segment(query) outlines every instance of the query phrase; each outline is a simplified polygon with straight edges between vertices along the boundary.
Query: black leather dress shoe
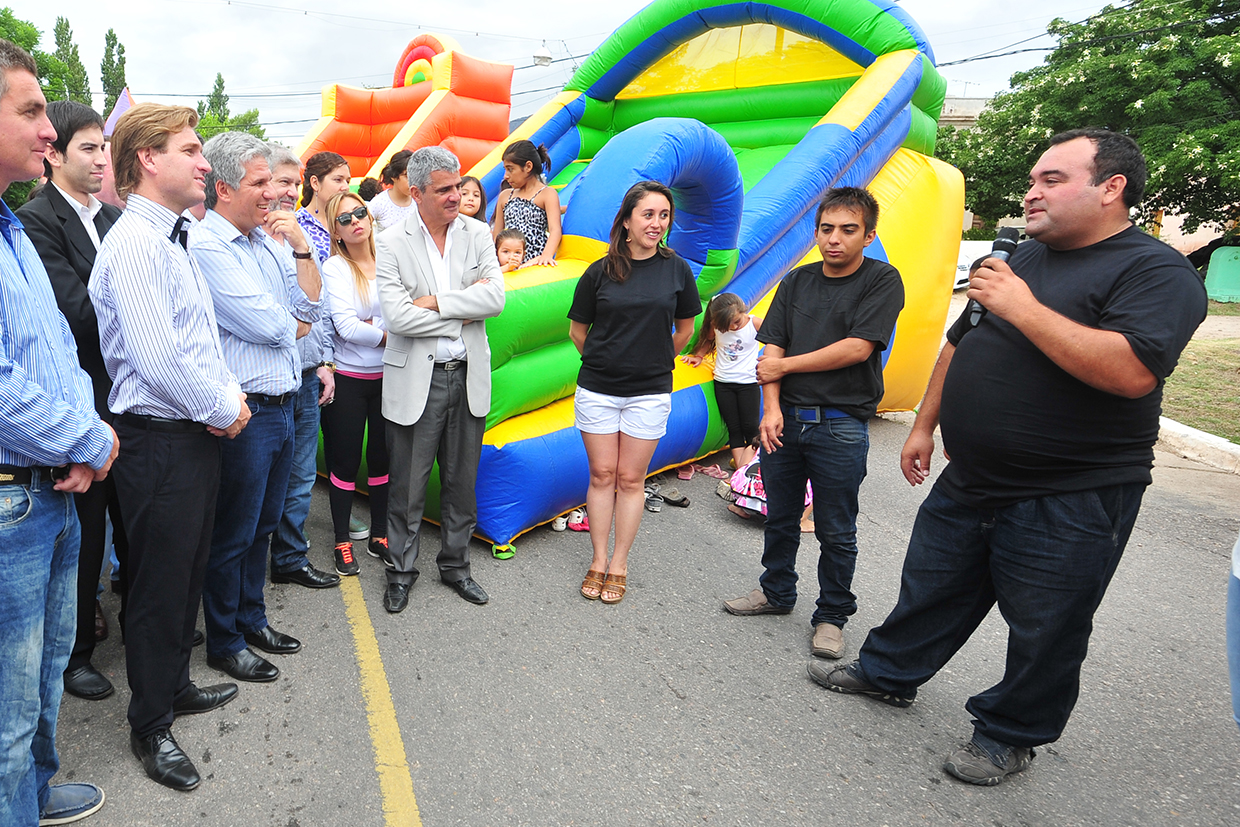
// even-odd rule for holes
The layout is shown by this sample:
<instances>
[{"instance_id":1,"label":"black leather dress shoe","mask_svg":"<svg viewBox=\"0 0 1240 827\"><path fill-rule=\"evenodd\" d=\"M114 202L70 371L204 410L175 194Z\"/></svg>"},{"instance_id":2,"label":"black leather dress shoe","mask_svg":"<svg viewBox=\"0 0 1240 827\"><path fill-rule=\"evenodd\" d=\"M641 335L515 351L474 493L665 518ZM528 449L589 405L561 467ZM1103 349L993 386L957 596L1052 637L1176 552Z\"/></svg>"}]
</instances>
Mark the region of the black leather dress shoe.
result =
<instances>
[{"instance_id":1,"label":"black leather dress shoe","mask_svg":"<svg viewBox=\"0 0 1240 827\"><path fill-rule=\"evenodd\" d=\"M238 685L231 683L224 683L203 688L192 685L189 692L179 701L174 702L173 709L174 717L190 714L198 714L208 712L223 706L232 700L238 693Z\"/></svg>"},{"instance_id":2,"label":"black leather dress shoe","mask_svg":"<svg viewBox=\"0 0 1240 827\"><path fill-rule=\"evenodd\" d=\"M271 580L272 584L282 584L293 583L307 588L318 589L330 588L339 586L341 580L338 574L320 571L308 563L303 568L288 572L278 572L272 571Z\"/></svg>"},{"instance_id":3,"label":"black leather dress shoe","mask_svg":"<svg viewBox=\"0 0 1240 827\"><path fill-rule=\"evenodd\" d=\"M454 589L462 598L469 602L479 605L485 604L489 601L489 597L485 591L471 577L467 577L460 580L454 581L442 581L447 585Z\"/></svg>"},{"instance_id":4,"label":"black leather dress shoe","mask_svg":"<svg viewBox=\"0 0 1240 827\"><path fill-rule=\"evenodd\" d=\"M217 657L207 656L207 665L223 672L238 680L252 682L270 682L276 680L279 675L279 669L263 658L253 653L247 648L227 657Z\"/></svg>"},{"instance_id":5,"label":"black leather dress shoe","mask_svg":"<svg viewBox=\"0 0 1240 827\"><path fill-rule=\"evenodd\" d=\"M273 629L269 625L257 632L243 634L246 643L265 652L273 654L293 654L303 647L300 641L288 635L279 632Z\"/></svg>"},{"instance_id":6,"label":"black leather dress shoe","mask_svg":"<svg viewBox=\"0 0 1240 827\"><path fill-rule=\"evenodd\" d=\"M388 613L399 613L407 607L410 585L401 583L388 583L385 592L383 600L384 607Z\"/></svg>"},{"instance_id":7,"label":"black leather dress shoe","mask_svg":"<svg viewBox=\"0 0 1240 827\"><path fill-rule=\"evenodd\" d=\"M88 700L100 700L113 694L114 688L110 681L89 663L79 668L68 670L63 674L64 690L74 696Z\"/></svg>"},{"instance_id":8,"label":"black leather dress shoe","mask_svg":"<svg viewBox=\"0 0 1240 827\"><path fill-rule=\"evenodd\" d=\"M165 786L182 791L192 790L200 784L201 779L191 760L180 748L169 731L164 729L142 739L131 732L130 742L132 752L141 762L148 776L153 780Z\"/></svg>"},{"instance_id":9,"label":"black leather dress shoe","mask_svg":"<svg viewBox=\"0 0 1240 827\"><path fill-rule=\"evenodd\" d=\"M205 642L205 637L202 631L196 629L193 634L192 645L193 647L197 647L201 645Z\"/></svg>"}]
</instances>

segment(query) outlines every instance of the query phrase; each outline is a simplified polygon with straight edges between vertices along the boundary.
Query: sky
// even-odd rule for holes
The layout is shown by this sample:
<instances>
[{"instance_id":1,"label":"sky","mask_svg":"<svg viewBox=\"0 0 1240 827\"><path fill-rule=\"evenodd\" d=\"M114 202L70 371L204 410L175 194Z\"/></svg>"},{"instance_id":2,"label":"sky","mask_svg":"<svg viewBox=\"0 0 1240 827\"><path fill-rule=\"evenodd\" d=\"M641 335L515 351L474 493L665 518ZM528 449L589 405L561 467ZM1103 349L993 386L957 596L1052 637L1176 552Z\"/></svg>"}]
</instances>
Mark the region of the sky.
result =
<instances>
[{"instance_id":1,"label":"sky","mask_svg":"<svg viewBox=\"0 0 1240 827\"><path fill-rule=\"evenodd\" d=\"M129 0L125 4L80 0L34 4L27 0L10 5L16 16L34 23L44 34L39 48L52 52L55 17L68 17L94 92L96 109L104 105L99 71L107 28L113 28L126 50L126 75L135 100L192 105L210 93L217 72L223 74L233 113L257 107L269 138L294 146L319 117L321 86L335 82L358 86L390 86L395 66L406 44L419 32L436 32L453 36L468 55L514 64L513 119L531 114L563 87L578 64L615 29L644 6L644 0L614 0L604 3L557 0L466 0L416 4L386 0L345 4L332 0ZM1082 0L1042 0L1031 7L1015 6L1008 0L906 0L901 4L924 29L940 64L993 52L1054 45L1044 30L1051 19L1084 20L1107 4ZM1040 64L1047 52L1033 51L1012 56L941 67L951 96L987 97L1007 88L1011 74ZM549 67L534 67L532 55L544 43L556 61Z\"/></svg>"}]
</instances>

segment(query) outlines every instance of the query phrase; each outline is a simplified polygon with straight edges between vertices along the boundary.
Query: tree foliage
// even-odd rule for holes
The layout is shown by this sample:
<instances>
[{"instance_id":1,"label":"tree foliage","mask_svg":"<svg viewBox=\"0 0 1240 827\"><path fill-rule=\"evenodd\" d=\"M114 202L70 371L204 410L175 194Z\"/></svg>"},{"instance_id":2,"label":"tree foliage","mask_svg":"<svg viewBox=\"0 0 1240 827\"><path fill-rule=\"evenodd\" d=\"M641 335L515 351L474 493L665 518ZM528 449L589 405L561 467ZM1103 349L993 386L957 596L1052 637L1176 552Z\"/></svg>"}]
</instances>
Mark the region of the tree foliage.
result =
<instances>
[{"instance_id":1,"label":"tree foliage","mask_svg":"<svg viewBox=\"0 0 1240 827\"><path fill-rule=\"evenodd\" d=\"M92 105L88 73L80 58L78 47L73 41L72 31L68 18L58 17L54 29L54 35L56 47L55 55L66 67L66 98L89 106Z\"/></svg>"},{"instance_id":2,"label":"tree foliage","mask_svg":"<svg viewBox=\"0 0 1240 827\"><path fill-rule=\"evenodd\" d=\"M43 33L31 23L17 18L9 7L0 9L0 37L7 39L26 50L35 60L38 70L38 78L47 98L53 100L66 98L70 87L69 68L56 54L44 52L37 49Z\"/></svg>"},{"instance_id":3,"label":"tree foliage","mask_svg":"<svg viewBox=\"0 0 1240 827\"><path fill-rule=\"evenodd\" d=\"M200 120L197 129L207 139L217 134L228 131L246 132L266 141L265 129L260 125L260 115L258 109L252 109L235 116L231 114L229 107L229 98L225 92L225 83L221 73L217 73L213 89L207 100L198 100L197 109Z\"/></svg>"},{"instance_id":4,"label":"tree foliage","mask_svg":"<svg viewBox=\"0 0 1240 827\"><path fill-rule=\"evenodd\" d=\"M1188 232L1205 223L1224 225L1240 216L1240 0L1137 0L1122 7L1109 6L1079 25L1056 18L1047 28L1060 42L1040 67L1011 76L1010 91L997 95L971 130L939 129L939 154L965 173L968 208L989 220L1020 213L1029 171L1053 134L1073 128L1099 126L1129 135L1141 145L1151 172L1142 214L1147 218L1159 209L1184 215Z\"/></svg>"},{"instance_id":5,"label":"tree foliage","mask_svg":"<svg viewBox=\"0 0 1240 827\"><path fill-rule=\"evenodd\" d=\"M120 95L127 85L125 70L126 59L124 45L120 44L118 38L113 29L109 28L105 36L105 50L101 65L102 85L105 96L105 100L103 112L105 117L110 114Z\"/></svg>"}]
</instances>

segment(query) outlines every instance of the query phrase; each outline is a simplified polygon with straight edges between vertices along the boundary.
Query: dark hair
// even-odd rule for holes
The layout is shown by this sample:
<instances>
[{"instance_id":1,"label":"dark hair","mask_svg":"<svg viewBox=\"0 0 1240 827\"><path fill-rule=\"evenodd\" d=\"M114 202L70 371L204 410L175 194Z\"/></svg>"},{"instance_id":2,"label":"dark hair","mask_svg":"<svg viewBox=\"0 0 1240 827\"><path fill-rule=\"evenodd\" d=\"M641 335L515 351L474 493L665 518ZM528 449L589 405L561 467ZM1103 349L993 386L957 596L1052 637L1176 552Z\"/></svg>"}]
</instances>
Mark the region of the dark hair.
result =
<instances>
[{"instance_id":1,"label":"dark hair","mask_svg":"<svg viewBox=\"0 0 1240 827\"><path fill-rule=\"evenodd\" d=\"M541 143L536 147L530 140L519 140L507 146L502 155L502 160L513 162L522 168L527 162L532 164L533 174L540 177L544 171L549 171L551 167L551 161L546 146Z\"/></svg>"},{"instance_id":2,"label":"dark hair","mask_svg":"<svg viewBox=\"0 0 1240 827\"><path fill-rule=\"evenodd\" d=\"M1135 141L1128 136L1105 129L1091 127L1063 132L1051 137L1049 144L1053 146L1084 137L1094 143L1093 173L1092 185L1097 186L1115 175L1123 175L1127 180L1122 194L1125 206L1131 208L1139 204L1143 197L1148 177L1147 166L1141 150Z\"/></svg>"},{"instance_id":3,"label":"dark hair","mask_svg":"<svg viewBox=\"0 0 1240 827\"><path fill-rule=\"evenodd\" d=\"M60 100L47 103L46 113L58 135L51 145L59 154L64 155L67 151L69 143L79 130L93 126L102 130L104 122L101 116L90 107L75 101ZM44 163L45 176L50 179L52 175L52 167L45 158Z\"/></svg>"},{"instance_id":4,"label":"dark hair","mask_svg":"<svg viewBox=\"0 0 1240 827\"><path fill-rule=\"evenodd\" d=\"M514 228L505 228L495 237L495 245L497 252L502 241L509 240L516 240L521 242L523 248L528 248L528 243L524 233Z\"/></svg>"},{"instance_id":5,"label":"dark hair","mask_svg":"<svg viewBox=\"0 0 1240 827\"><path fill-rule=\"evenodd\" d=\"M621 206L614 219L609 238L609 246L603 267L604 272L611 280L622 284L629 276L632 268L630 251L628 246L624 221L630 219L639 202L648 194L659 194L664 196L669 204L669 217L668 222L669 232L674 220L675 208L671 190L658 181L646 180L634 184L625 194ZM657 254L664 258L670 258L671 252L664 239L656 250Z\"/></svg>"},{"instance_id":6,"label":"dark hair","mask_svg":"<svg viewBox=\"0 0 1240 827\"><path fill-rule=\"evenodd\" d=\"M23 70L38 78L38 65L29 53L16 44L6 39L0 39L0 99L8 92L8 72L14 70Z\"/></svg>"},{"instance_id":7,"label":"dark hair","mask_svg":"<svg viewBox=\"0 0 1240 827\"><path fill-rule=\"evenodd\" d=\"M840 187L829 189L818 204L815 219L815 233L823 214L830 209L843 208L861 211L866 234L875 231L879 214L879 209L876 199L868 190L862 187Z\"/></svg>"},{"instance_id":8,"label":"dark hair","mask_svg":"<svg viewBox=\"0 0 1240 827\"><path fill-rule=\"evenodd\" d=\"M474 183L478 188L480 195L480 201L478 210L474 217L478 220L486 222L487 198L486 191L481 182L477 177L471 176L464 176L461 180L461 185L462 190L466 183Z\"/></svg>"},{"instance_id":9,"label":"dark hair","mask_svg":"<svg viewBox=\"0 0 1240 827\"><path fill-rule=\"evenodd\" d=\"M303 176L301 206L308 207L315 195L310 183L311 177L316 177L321 181L327 174L341 166L348 166L348 161L342 156L335 152L326 151L315 154L307 160Z\"/></svg>"},{"instance_id":10,"label":"dark hair","mask_svg":"<svg viewBox=\"0 0 1240 827\"><path fill-rule=\"evenodd\" d=\"M368 202L378 194L381 190L379 181L375 178L367 177L359 184L357 192L363 199L364 201Z\"/></svg>"},{"instance_id":11,"label":"dark hair","mask_svg":"<svg viewBox=\"0 0 1240 827\"><path fill-rule=\"evenodd\" d=\"M408 161L413 152L407 149L398 151L392 155L388 163L381 172L381 179L384 184L392 185L399 176L407 173L407 169Z\"/></svg>"},{"instance_id":12,"label":"dark hair","mask_svg":"<svg viewBox=\"0 0 1240 827\"><path fill-rule=\"evenodd\" d=\"M748 308L740 297L733 293L720 293L709 301L704 312L697 343L693 351L694 355L703 356L716 347L716 331L728 330L738 314L745 313Z\"/></svg>"}]
</instances>

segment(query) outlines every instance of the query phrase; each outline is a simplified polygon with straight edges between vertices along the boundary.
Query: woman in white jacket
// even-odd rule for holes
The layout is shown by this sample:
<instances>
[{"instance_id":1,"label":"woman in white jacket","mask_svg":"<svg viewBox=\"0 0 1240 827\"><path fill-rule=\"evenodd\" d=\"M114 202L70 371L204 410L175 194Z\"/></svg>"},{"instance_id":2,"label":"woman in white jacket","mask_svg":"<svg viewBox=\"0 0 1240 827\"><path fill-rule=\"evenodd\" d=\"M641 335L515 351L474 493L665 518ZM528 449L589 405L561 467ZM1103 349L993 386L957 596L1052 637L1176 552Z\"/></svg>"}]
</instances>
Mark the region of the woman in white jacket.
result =
<instances>
[{"instance_id":1,"label":"woman in white jacket","mask_svg":"<svg viewBox=\"0 0 1240 827\"><path fill-rule=\"evenodd\" d=\"M329 298L335 331L336 391L334 404L321 410L325 439L332 444L329 473L329 499L335 536L336 571L342 575L355 575L359 571L349 534L349 519L363 447L365 443L371 518L371 529L368 553L387 562L388 456L385 437L386 425L381 413L383 358L386 335L375 284L374 220L362 198L348 191L333 196L325 209L331 233L331 256L322 265L323 282Z\"/></svg>"}]
</instances>

